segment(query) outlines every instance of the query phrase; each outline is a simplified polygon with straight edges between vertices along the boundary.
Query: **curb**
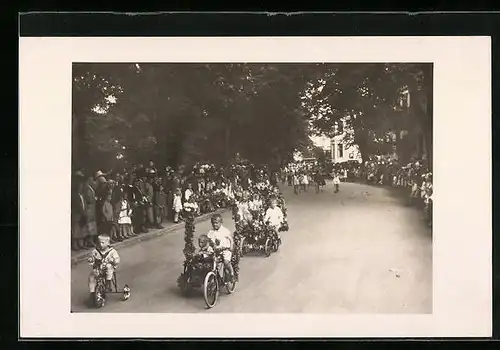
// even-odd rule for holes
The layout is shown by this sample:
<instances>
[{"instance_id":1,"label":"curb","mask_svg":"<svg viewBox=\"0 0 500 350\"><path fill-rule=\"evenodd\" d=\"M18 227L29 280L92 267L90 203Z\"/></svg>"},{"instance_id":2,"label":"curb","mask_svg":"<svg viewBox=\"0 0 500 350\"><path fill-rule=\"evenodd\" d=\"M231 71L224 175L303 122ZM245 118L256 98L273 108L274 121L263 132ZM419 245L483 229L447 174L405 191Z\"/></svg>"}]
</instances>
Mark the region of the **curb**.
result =
<instances>
[{"instance_id":1,"label":"curb","mask_svg":"<svg viewBox=\"0 0 500 350\"><path fill-rule=\"evenodd\" d=\"M119 248L124 248L135 244L141 242L150 240L159 237L183 227L185 226L184 222L182 222L165 228L151 231L150 232L138 235L121 242L114 243L112 247ZM92 250L88 250L71 257L71 266L75 266L81 262L87 260L90 255ZM207 220L211 215L216 214L221 214L225 212L231 210L226 208L217 210L211 213L204 214L194 219L194 223L196 223Z\"/></svg>"}]
</instances>

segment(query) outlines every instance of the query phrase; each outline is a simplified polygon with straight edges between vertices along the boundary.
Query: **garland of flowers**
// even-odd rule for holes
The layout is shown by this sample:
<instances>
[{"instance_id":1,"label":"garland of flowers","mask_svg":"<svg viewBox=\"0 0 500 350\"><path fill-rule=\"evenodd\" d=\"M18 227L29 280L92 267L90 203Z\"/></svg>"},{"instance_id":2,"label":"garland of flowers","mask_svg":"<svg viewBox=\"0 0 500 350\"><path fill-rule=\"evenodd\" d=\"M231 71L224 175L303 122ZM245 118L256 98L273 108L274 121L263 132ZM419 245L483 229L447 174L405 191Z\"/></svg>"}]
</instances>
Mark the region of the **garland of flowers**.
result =
<instances>
[{"instance_id":1,"label":"garland of flowers","mask_svg":"<svg viewBox=\"0 0 500 350\"><path fill-rule=\"evenodd\" d=\"M285 232L289 230L289 227L287 217L287 208L282 193L280 192L278 200L278 205L281 209L283 213L284 221L282 225L279 230L279 231L283 231Z\"/></svg>"},{"instance_id":2,"label":"garland of flowers","mask_svg":"<svg viewBox=\"0 0 500 350\"><path fill-rule=\"evenodd\" d=\"M195 251L195 247L193 243L195 228L194 219L194 215L195 211L188 205L186 205L190 203L185 203L184 213L185 223L185 236L184 234L185 247L183 251L185 258L183 265L185 269L193 258ZM177 283L180 288L181 284L186 282L187 276L183 273L179 277Z\"/></svg>"},{"instance_id":3,"label":"garland of flowers","mask_svg":"<svg viewBox=\"0 0 500 350\"><path fill-rule=\"evenodd\" d=\"M232 202L232 214L236 229L233 235L234 239L234 247L231 261L232 263L235 276L236 280L240 279L239 278L239 268L240 256L239 251L241 242L242 232L242 226L240 223L240 216L238 212L238 207L236 202Z\"/></svg>"}]
</instances>

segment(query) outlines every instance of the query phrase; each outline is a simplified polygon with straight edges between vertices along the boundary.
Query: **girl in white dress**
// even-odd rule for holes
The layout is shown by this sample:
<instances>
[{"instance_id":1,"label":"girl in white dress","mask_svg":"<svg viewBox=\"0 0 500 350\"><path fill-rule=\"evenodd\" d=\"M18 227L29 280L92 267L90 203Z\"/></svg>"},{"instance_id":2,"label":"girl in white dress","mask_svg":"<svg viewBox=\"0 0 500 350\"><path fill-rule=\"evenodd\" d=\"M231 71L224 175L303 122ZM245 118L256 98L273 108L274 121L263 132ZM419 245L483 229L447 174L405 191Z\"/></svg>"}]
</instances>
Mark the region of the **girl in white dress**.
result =
<instances>
[{"instance_id":1,"label":"girl in white dress","mask_svg":"<svg viewBox=\"0 0 500 350\"><path fill-rule=\"evenodd\" d=\"M131 216L132 214L132 210L128 201L128 194L125 190L122 195L122 199L119 203L118 224L119 228L119 238L125 239L133 236Z\"/></svg>"}]
</instances>

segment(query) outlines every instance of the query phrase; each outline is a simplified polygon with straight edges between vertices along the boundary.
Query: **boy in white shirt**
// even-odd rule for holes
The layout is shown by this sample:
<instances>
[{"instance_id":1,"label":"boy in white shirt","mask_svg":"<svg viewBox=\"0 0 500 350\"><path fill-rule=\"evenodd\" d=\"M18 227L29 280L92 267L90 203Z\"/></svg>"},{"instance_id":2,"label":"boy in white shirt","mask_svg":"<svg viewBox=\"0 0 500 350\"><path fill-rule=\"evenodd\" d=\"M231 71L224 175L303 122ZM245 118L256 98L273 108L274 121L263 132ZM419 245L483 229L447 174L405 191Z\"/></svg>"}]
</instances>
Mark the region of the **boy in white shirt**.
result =
<instances>
[{"instance_id":1,"label":"boy in white shirt","mask_svg":"<svg viewBox=\"0 0 500 350\"><path fill-rule=\"evenodd\" d=\"M228 229L222 225L223 221L221 214L214 214L211 218L212 228L207 235L211 242L211 246L213 246L217 249L222 250L222 255L224 263L225 268L229 270L231 281L235 277L233 267L231 263L232 254L233 238L232 232Z\"/></svg>"},{"instance_id":2,"label":"boy in white shirt","mask_svg":"<svg viewBox=\"0 0 500 350\"><path fill-rule=\"evenodd\" d=\"M281 241L280 233L279 235L279 229L283 223L284 221L284 215L282 211L277 205L277 200L273 198L270 202L270 206L267 210L264 218L264 222L269 223L270 226L274 228L278 235L278 237Z\"/></svg>"}]
</instances>

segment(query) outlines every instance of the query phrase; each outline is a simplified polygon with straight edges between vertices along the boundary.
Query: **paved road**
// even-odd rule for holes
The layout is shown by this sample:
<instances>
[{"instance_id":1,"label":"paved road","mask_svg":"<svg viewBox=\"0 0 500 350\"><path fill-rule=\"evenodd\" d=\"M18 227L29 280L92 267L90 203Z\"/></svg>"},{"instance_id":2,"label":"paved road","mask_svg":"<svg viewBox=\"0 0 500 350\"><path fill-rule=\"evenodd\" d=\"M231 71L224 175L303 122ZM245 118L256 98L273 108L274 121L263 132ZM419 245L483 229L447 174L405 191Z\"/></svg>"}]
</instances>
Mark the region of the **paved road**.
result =
<instances>
[{"instance_id":1,"label":"paved road","mask_svg":"<svg viewBox=\"0 0 500 350\"><path fill-rule=\"evenodd\" d=\"M126 302L120 301L118 295L111 296L104 308L90 311L86 306L88 266L84 263L72 267L71 298L73 312L174 312L267 313L271 312L344 313L432 313L432 237L430 229L425 226L419 211L406 207L386 189L357 184L342 184L339 193L333 194L331 183L320 195L311 190L296 197L288 186L283 188L288 207L290 231L283 233L283 243L279 252L268 258L261 256L245 256L240 263L240 281L234 294L221 293L219 304L211 310L206 310L202 294L188 298L181 296L175 282L182 270L183 254L183 231L179 230L120 250L122 261L118 274L119 284L126 283L132 288L132 297ZM210 224L206 221L196 225L196 235L206 232ZM235 227L228 212L224 217L224 222L231 230Z\"/></svg>"}]
</instances>

